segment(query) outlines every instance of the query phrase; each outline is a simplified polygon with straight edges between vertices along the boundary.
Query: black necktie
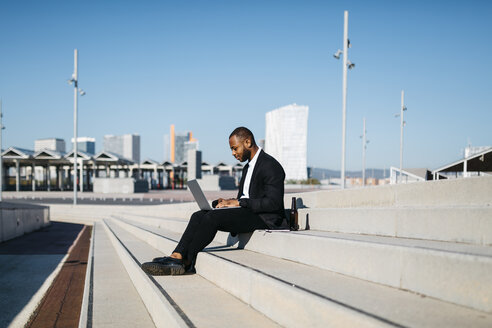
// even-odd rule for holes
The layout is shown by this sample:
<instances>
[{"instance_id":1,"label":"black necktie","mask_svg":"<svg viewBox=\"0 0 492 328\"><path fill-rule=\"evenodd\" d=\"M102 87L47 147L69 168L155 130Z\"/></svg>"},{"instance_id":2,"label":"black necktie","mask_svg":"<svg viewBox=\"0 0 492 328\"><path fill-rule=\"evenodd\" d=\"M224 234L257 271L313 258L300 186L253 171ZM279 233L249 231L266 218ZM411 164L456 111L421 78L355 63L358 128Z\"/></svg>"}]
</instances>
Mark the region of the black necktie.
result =
<instances>
[{"instance_id":1,"label":"black necktie","mask_svg":"<svg viewBox=\"0 0 492 328\"><path fill-rule=\"evenodd\" d=\"M244 188L244 184L247 173L249 167L249 163L247 163L244 167L243 169L242 176L240 184L241 190L240 196L244 195L243 188Z\"/></svg>"}]
</instances>

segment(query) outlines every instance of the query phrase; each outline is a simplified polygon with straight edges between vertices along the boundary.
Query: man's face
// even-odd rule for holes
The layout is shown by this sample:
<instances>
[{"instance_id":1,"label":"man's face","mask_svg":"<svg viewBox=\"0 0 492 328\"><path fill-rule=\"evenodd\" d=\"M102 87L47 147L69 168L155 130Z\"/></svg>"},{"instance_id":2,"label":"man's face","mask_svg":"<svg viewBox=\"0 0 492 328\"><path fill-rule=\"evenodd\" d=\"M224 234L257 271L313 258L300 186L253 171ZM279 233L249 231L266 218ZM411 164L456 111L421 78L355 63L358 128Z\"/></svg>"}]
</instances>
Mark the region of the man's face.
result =
<instances>
[{"instance_id":1,"label":"man's face","mask_svg":"<svg viewBox=\"0 0 492 328\"><path fill-rule=\"evenodd\" d=\"M248 139L241 139L236 136L232 136L229 140L230 148L232 152L232 154L238 161L243 162L249 159L250 159L251 153L250 146L251 148L251 141Z\"/></svg>"}]
</instances>

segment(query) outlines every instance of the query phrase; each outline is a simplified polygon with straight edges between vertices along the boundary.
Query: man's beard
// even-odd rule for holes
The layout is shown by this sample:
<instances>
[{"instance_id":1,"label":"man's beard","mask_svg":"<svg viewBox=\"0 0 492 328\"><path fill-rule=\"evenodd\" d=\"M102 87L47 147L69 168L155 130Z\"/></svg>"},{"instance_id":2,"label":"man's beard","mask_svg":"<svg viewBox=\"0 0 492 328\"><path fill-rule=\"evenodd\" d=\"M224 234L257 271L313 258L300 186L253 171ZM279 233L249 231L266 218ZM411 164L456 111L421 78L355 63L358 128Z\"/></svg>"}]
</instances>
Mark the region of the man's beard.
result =
<instances>
[{"instance_id":1,"label":"man's beard","mask_svg":"<svg viewBox=\"0 0 492 328\"><path fill-rule=\"evenodd\" d=\"M251 151L247 149L245 149L241 158L241 162L243 162L249 159L250 159L251 155Z\"/></svg>"}]
</instances>

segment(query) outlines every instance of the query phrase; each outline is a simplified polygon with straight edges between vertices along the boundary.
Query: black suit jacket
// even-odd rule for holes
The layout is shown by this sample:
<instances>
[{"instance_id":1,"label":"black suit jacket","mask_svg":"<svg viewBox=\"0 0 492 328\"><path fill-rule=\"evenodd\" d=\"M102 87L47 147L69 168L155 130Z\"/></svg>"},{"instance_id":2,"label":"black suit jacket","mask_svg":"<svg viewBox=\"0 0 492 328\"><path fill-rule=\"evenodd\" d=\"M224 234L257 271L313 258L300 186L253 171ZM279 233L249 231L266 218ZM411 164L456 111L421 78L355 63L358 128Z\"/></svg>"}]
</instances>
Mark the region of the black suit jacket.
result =
<instances>
[{"instance_id":1,"label":"black suit jacket","mask_svg":"<svg viewBox=\"0 0 492 328\"><path fill-rule=\"evenodd\" d=\"M241 207L245 207L249 209L260 216L270 229L280 229L289 228L285 218L284 201L283 203L284 193L284 185L285 173L279 162L271 156L261 150L253 171L249 189L249 199L240 199L243 193L243 188L246 175L243 168L243 174L241 179L237 198L240 202Z\"/></svg>"}]
</instances>

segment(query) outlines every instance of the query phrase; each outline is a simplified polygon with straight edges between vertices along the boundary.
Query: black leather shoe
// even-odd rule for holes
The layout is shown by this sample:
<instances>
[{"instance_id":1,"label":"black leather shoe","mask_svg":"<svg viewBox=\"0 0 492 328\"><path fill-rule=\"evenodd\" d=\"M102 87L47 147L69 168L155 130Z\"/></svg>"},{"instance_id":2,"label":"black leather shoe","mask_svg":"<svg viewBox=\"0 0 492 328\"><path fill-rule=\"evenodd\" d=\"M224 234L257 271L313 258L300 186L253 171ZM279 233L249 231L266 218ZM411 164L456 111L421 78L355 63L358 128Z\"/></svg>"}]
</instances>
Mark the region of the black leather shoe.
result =
<instances>
[{"instance_id":1,"label":"black leather shoe","mask_svg":"<svg viewBox=\"0 0 492 328\"><path fill-rule=\"evenodd\" d=\"M169 256L164 256L166 257L159 257L153 258L152 262L162 263L166 263L173 262L178 259L173 258Z\"/></svg>"},{"instance_id":2,"label":"black leather shoe","mask_svg":"<svg viewBox=\"0 0 492 328\"><path fill-rule=\"evenodd\" d=\"M157 257L152 260L152 262L157 263L163 264L174 263L181 263L187 266L191 263L190 262L183 259L179 259L168 256L164 256L166 257Z\"/></svg>"},{"instance_id":3,"label":"black leather shoe","mask_svg":"<svg viewBox=\"0 0 492 328\"><path fill-rule=\"evenodd\" d=\"M176 261L170 261L166 263L154 262L147 262L142 264L141 267L144 272L148 274L157 276L162 275L183 275L185 272L185 266L182 261L177 259L172 259Z\"/></svg>"}]
</instances>

